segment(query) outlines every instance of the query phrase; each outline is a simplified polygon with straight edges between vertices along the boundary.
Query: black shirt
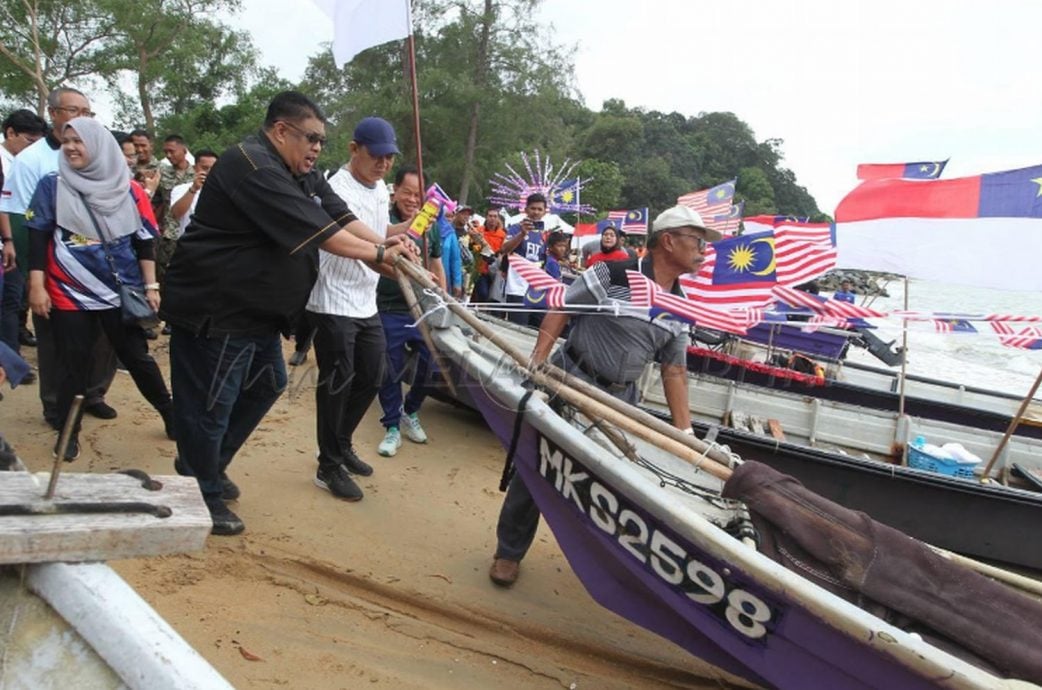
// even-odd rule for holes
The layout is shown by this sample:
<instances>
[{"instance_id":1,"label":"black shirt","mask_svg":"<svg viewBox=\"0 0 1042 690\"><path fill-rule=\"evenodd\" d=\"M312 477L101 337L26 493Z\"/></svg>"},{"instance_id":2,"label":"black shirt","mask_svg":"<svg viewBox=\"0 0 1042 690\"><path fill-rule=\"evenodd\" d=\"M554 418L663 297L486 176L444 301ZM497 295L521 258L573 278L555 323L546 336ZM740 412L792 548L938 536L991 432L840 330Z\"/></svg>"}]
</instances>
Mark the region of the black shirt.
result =
<instances>
[{"instance_id":1,"label":"black shirt","mask_svg":"<svg viewBox=\"0 0 1042 690\"><path fill-rule=\"evenodd\" d=\"M339 198L317 169L298 177L293 175L263 131L224 152L212 169L201 192L193 218L177 245L164 281L160 316L170 323L210 336L258 335L280 331L289 334L300 317L318 273L318 246L356 218L343 200Z\"/></svg>"}]
</instances>

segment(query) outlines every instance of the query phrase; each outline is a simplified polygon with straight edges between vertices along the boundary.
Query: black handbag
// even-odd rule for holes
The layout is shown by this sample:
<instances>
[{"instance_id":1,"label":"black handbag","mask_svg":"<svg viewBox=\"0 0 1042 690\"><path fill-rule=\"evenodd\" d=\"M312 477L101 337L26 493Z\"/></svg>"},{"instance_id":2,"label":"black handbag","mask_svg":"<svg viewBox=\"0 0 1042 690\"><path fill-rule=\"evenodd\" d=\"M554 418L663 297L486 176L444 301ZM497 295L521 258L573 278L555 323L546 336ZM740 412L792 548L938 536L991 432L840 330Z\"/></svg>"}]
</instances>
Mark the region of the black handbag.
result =
<instances>
[{"instance_id":1,"label":"black handbag","mask_svg":"<svg viewBox=\"0 0 1042 690\"><path fill-rule=\"evenodd\" d=\"M118 287L122 320L125 325L135 325L145 329L155 328L160 322L158 315L147 301L143 287L127 284L120 277L113 258L109 250L109 244L106 240L98 222L85 198L81 195L84 205L102 244L105 256Z\"/></svg>"}]
</instances>

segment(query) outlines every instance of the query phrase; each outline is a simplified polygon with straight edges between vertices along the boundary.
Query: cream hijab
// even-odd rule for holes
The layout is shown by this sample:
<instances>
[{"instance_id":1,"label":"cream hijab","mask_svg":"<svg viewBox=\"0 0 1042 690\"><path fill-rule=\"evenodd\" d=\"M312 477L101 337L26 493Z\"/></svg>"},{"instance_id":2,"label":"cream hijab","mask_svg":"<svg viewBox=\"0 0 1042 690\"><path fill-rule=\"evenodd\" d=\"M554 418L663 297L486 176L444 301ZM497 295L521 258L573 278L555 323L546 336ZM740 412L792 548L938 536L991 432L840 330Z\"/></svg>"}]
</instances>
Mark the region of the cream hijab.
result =
<instances>
[{"instance_id":1,"label":"cream hijab","mask_svg":"<svg viewBox=\"0 0 1042 690\"><path fill-rule=\"evenodd\" d=\"M141 227L141 219L129 189L130 174L121 150L110 131L90 117L76 117L64 126L63 134L73 129L84 143L89 163L79 170L72 168L63 152L59 157L59 173L56 206L56 220L60 227L91 239L111 241L133 233ZM103 233L100 237L87 210L88 205Z\"/></svg>"}]
</instances>

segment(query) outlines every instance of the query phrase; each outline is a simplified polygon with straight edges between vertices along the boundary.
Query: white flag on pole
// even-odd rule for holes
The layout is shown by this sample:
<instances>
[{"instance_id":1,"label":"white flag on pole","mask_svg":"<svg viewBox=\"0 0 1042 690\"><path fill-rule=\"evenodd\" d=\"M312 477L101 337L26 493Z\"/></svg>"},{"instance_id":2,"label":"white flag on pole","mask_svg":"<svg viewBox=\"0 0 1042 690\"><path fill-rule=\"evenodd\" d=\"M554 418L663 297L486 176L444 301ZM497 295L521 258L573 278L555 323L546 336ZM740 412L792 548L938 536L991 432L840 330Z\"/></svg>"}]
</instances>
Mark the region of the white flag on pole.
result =
<instances>
[{"instance_id":1,"label":"white flag on pole","mask_svg":"<svg viewBox=\"0 0 1042 690\"><path fill-rule=\"evenodd\" d=\"M337 68L341 68L363 50L390 41L407 37L411 34L411 10L409 0L313 0L333 22L334 32L332 51Z\"/></svg>"}]
</instances>

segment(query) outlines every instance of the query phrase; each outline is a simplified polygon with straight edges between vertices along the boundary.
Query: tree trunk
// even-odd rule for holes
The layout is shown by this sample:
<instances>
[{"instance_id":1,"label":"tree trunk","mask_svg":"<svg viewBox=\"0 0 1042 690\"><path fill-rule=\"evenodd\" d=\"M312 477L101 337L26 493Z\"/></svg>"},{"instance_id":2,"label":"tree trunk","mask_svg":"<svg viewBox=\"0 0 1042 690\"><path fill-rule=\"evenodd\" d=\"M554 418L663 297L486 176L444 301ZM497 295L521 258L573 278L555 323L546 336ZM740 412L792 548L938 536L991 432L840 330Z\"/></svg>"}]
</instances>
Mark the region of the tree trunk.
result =
<instances>
[{"instance_id":1,"label":"tree trunk","mask_svg":"<svg viewBox=\"0 0 1042 690\"><path fill-rule=\"evenodd\" d=\"M150 96L148 90L149 84L145 76L148 63L148 57L144 48L139 48L138 91L139 99L144 117L145 129L153 135L153 137L157 136L154 127L154 117L152 112Z\"/></svg>"},{"instance_id":2,"label":"tree trunk","mask_svg":"<svg viewBox=\"0 0 1042 690\"><path fill-rule=\"evenodd\" d=\"M481 100L487 89L490 53L489 48L492 26L495 19L495 9L492 0L485 0L475 65L473 82L476 89L476 95L470 107L470 115L464 155L464 161L458 198L461 203L466 202L473 179L481 108Z\"/></svg>"}]
</instances>

